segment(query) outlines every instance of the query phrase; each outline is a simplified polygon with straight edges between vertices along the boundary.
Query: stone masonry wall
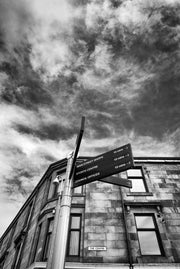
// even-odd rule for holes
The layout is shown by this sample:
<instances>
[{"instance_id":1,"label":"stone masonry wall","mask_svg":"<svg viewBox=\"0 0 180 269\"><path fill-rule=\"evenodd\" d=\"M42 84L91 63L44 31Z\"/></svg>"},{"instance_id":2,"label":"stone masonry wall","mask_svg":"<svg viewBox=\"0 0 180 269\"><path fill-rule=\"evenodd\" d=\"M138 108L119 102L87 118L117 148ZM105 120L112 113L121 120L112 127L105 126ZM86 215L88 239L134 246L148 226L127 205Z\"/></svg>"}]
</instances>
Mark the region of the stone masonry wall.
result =
<instances>
[{"instance_id":1,"label":"stone masonry wall","mask_svg":"<svg viewBox=\"0 0 180 269\"><path fill-rule=\"evenodd\" d=\"M133 255L134 262L138 262L138 256L140 256L139 245L134 218L134 212L145 213L149 212L154 213L160 234L165 254L164 258L158 259L153 257L142 261L147 262L151 262L155 261L160 262L180 262L180 164L169 164L165 163L151 164L150 163L144 164L142 162L142 165L149 193L141 194L136 194L130 193L128 189L124 189L124 197L125 201L131 203L130 210L129 214L127 212L128 227L131 239L131 243ZM160 212L158 212L157 206L153 206L153 203L160 203ZM137 208L138 203L141 203L141 207ZM148 205L152 204L152 206Z\"/></svg>"},{"instance_id":2,"label":"stone masonry wall","mask_svg":"<svg viewBox=\"0 0 180 269\"><path fill-rule=\"evenodd\" d=\"M127 262L127 249L125 237L124 227L122 215L122 209L120 195L120 190L118 186L113 185L101 182L95 182L86 185L86 194L85 217L84 244L84 262L101 262L120 263ZM101 251L97 250L88 250L88 247L106 247L106 250Z\"/></svg>"}]
</instances>

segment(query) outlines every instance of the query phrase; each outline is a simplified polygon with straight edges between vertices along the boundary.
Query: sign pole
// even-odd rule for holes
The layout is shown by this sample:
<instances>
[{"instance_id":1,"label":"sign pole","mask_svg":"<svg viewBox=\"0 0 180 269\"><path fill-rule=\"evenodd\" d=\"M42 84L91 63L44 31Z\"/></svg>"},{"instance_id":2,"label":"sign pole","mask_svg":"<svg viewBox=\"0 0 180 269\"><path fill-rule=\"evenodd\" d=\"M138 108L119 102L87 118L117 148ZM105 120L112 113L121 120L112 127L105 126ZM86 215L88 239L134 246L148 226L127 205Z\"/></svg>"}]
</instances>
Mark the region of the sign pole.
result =
<instances>
[{"instance_id":1,"label":"sign pole","mask_svg":"<svg viewBox=\"0 0 180 269\"><path fill-rule=\"evenodd\" d=\"M51 269L64 269L65 263L67 244L68 237L69 223L71 206L72 194L72 187L73 183L74 171L76 160L78 153L82 137L84 131L84 127L85 117L82 117L81 123L81 127L76 142L76 146L75 150L70 153L67 159L67 163L66 176L63 190L62 197L59 195L58 201L58 205L57 209L59 208L56 213L57 219L57 227L54 241L53 250Z\"/></svg>"},{"instance_id":2,"label":"sign pole","mask_svg":"<svg viewBox=\"0 0 180 269\"><path fill-rule=\"evenodd\" d=\"M69 178L70 173L73 160L73 156L74 152L72 152L68 159L66 174L66 175L63 192L61 201L60 200L57 202L61 202L60 209L60 212L56 212L59 213L57 227L54 245L54 249L52 261L52 269L64 269L66 255L67 239L68 238L69 220L71 207L72 193L72 183L73 177Z\"/></svg>"}]
</instances>

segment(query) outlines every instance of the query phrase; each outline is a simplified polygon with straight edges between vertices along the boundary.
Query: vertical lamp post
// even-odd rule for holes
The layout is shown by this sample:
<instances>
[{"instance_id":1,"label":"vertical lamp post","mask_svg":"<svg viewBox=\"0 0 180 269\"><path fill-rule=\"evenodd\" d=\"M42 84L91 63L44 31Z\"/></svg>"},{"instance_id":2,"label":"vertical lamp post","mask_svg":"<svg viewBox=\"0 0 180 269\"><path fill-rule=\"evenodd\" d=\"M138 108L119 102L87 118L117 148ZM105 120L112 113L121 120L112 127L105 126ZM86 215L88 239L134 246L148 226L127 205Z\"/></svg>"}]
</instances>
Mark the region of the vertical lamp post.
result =
<instances>
[{"instance_id":1,"label":"vertical lamp post","mask_svg":"<svg viewBox=\"0 0 180 269\"><path fill-rule=\"evenodd\" d=\"M75 150L71 153L69 154L67 163L66 176L61 200L59 196L58 202L58 206L56 212L58 220L57 221L57 227L56 234L54 242L53 250L54 250L52 258L52 264L51 269L64 269L66 254L67 242L69 226L69 222L71 206L72 194L73 177L76 159L77 157L81 141L84 130L85 117L82 117L80 131L76 141L76 146Z\"/></svg>"}]
</instances>

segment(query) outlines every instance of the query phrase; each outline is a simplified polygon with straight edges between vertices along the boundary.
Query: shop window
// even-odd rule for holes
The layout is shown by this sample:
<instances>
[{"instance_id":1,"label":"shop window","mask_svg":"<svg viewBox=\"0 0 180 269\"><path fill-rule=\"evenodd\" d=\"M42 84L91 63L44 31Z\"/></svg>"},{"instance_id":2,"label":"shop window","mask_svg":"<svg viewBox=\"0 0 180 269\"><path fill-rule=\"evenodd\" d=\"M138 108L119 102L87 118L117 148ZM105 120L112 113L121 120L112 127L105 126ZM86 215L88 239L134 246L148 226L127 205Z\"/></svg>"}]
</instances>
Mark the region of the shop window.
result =
<instances>
[{"instance_id":1,"label":"shop window","mask_svg":"<svg viewBox=\"0 0 180 269\"><path fill-rule=\"evenodd\" d=\"M49 219L48 218L48 223L46 236L44 248L43 255L43 261L46 261L48 259L51 243L52 235L54 220L53 218Z\"/></svg>"},{"instance_id":2,"label":"shop window","mask_svg":"<svg viewBox=\"0 0 180 269\"><path fill-rule=\"evenodd\" d=\"M68 249L68 256L80 256L80 247L81 229L81 215L77 214L71 214L70 219L70 228L69 232Z\"/></svg>"},{"instance_id":3,"label":"shop window","mask_svg":"<svg viewBox=\"0 0 180 269\"><path fill-rule=\"evenodd\" d=\"M140 247L141 255L161 255L163 254L163 250L157 225L153 214L135 214L135 218L137 231L139 242Z\"/></svg>"},{"instance_id":4,"label":"shop window","mask_svg":"<svg viewBox=\"0 0 180 269\"><path fill-rule=\"evenodd\" d=\"M134 168L136 169L131 169L127 170L128 179L131 180L132 184L132 188L130 188L130 192L147 192L147 188L143 173L141 168Z\"/></svg>"}]
</instances>

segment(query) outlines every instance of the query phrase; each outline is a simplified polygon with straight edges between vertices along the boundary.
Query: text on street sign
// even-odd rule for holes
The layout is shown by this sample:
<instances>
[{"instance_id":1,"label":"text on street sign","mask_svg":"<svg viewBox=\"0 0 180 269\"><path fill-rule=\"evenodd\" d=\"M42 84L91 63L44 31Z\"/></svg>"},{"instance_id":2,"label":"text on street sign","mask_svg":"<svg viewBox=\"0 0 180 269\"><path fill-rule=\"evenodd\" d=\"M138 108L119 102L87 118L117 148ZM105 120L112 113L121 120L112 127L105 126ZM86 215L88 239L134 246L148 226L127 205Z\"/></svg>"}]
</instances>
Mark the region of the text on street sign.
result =
<instances>
[{"instance_id":1,"label":"text on street sign","mask_svg":"<svg viewBox=\"0 0 180 269\"><path fill-rule=\"evenodd\" d=\"M127 144L127 145L105 153L98 156L92 159L79 164L76 166L74 178L74 187L89 183L96 180L100 180L102 178L107 177L111 175L119 173L128 169L132 168L134 165L131 148L131 144Z\"/></svg>"}]
</instances>

